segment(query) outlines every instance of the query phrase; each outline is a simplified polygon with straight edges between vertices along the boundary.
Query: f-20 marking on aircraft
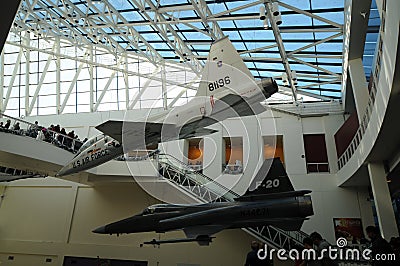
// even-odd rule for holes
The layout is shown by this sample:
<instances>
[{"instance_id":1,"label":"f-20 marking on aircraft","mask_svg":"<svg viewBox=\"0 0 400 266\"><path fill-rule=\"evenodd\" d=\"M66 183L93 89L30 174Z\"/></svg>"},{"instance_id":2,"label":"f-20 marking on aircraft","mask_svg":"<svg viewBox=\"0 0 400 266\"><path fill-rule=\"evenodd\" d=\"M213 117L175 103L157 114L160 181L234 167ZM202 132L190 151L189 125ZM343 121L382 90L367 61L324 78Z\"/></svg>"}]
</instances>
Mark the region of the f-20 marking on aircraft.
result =
<instances>
[{"instance_id":1,"label":"f-20 marking on aircraft","mask_svg":"<svg viewBox=\"0 0 400 266\"><path fill-rule=\"evenodd\" d=\"M230 77L228 76L223 77L225 78L221 78L216 81L212 82L209 83L208 86L209 91L214 91L216 89L224 87L225 85L229 85L231 82Z\"/></svg>"}]
</instances>

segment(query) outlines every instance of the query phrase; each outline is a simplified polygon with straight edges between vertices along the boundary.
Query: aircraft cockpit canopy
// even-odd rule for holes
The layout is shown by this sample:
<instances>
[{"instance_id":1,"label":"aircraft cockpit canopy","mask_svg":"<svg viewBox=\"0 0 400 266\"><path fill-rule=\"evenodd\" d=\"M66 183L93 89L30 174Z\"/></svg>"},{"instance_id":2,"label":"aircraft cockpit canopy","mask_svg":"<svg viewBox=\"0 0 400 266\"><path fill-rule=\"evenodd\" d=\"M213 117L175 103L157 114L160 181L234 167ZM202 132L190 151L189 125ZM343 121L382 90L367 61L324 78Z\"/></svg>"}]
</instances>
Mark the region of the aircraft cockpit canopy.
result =
<instances>
[{"instance_id":1,"label":"aircraft cockpit canopy","mask_svg":"<svg viewBox=\"0 0 400 266\"><path fill-rule=\"evenodd\" d=\"M143 210L142 215L146 215L156 213L166 212L179 211L186 207L186 205L182 205L166 204L157 204L150 206Z\"/></svg>"},{"instance_id":2,"label":"aircraft cockpit canopy","mask_svg":"<svg viewBox=\"0 0 400 266\"><path fill-rule=\"evenodd\" d=\"M150 207L145 208L142 213L142 215L146 215L151 214L155 212L155 208L152 206L148 206Z\"/></svg>"},{"instance_id":3,"label":"aircraft cockpit canopy","mask_svg":"<svg viewBox=\"0 0 400 266\"><path fill-rule=\"evenodd\" d=\"M90 146L93 145L93 144L101 139L102 139L108 136L103 135L105 134L102 134L94 136L93 137L89 139L84 143L83 144L78 151L77 154L79 154Z\"/></svg>"}]
</instances>

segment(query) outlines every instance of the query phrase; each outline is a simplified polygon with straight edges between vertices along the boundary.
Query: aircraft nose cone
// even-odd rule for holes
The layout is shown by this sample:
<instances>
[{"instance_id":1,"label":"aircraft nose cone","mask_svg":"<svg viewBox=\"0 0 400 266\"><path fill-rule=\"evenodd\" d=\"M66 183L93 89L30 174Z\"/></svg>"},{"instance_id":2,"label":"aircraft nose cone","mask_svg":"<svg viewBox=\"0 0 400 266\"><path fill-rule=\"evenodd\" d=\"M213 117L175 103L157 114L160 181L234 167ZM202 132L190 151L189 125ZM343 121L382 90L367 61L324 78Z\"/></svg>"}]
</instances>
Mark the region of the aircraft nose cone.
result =
<instances>
[{"instance_id":1,"label":"aircraft nose cone","mask_svg":"<svg viewBox=\"0 0 400 266\"><path fill-rule=\"evenodd\" d=\"M92 231L93 233L104 234L106 233L106 229L105 226L100 226L102 227L99 227L95 229Z\"/></svg>"},{"instance_id":2,"label":"aircraft nose cone","mask_svg":"<svg viewBox=\"0 0 400 266\"><path fill-rule=\"evenodd\" d=\"M69 169L69 167L67 166L65 166L59 170L56 174L55 176L58 177L66 175Z\"/></svg>"}]
</instances>

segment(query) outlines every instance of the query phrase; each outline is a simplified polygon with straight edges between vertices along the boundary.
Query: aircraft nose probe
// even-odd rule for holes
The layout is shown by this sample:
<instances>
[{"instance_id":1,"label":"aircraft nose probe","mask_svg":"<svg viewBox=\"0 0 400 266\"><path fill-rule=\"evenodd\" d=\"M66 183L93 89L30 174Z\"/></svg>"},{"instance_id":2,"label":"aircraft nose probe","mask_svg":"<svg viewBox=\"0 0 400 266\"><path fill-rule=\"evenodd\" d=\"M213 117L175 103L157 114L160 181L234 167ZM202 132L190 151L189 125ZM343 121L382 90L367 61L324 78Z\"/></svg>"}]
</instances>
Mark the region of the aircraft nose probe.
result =
<instances>
[{"instance_id":1,"label":"aircraft nose probe","mask_svg":"<svg viewBox=\"0 0 400 266\"><path fill-rule=\"evenodd\" d=\"M92 231L93 233L104 234L106 233L106 229L105 226L101 226L97 228Z\"/></svg>"}]
</instances>

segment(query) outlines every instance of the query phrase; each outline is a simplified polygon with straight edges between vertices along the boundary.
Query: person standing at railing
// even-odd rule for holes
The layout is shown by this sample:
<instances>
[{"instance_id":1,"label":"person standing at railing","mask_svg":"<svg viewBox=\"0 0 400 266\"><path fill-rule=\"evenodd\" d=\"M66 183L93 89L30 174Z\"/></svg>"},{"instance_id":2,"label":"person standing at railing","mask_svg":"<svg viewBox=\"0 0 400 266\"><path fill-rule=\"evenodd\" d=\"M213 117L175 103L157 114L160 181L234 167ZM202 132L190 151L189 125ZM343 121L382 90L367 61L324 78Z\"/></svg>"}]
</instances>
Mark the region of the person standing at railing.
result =
<instances>
[{"instance_id":1,"label":"person standing at railing","mask_svg":"<svg viewBox=\"0 0 400 266\"><path fill-rule=\"evenodd\" d=\"M27 132L30 137L36 138L37 134L37 133L39 129L38 121L34 121L36 122L34 124L29 126L28 128L28 132Z\"/></svg>"},{"instance_id":2,"label":"person standing at railing","mask_svg":"<svg viewBox=\"0 0 400 266\"><path fill-rule=\"evenodd\" d=\"M4 126L5 129L9 129L9 128L11 124L11 120L9 118Z\"/></svg>"},{"instance_id":3,"label":"person standing at railing","mask_svg":"<svg viewBox=\"0 0 400 266\"><path fill-rule=\"evenodd\" d=\"M13 130L18 131L21 129L20 126L20 125L18 121L15 125L14 123Z\"/></svg>"},{"instance_id":4,"label":"person standing at railing","mask_svg":"<svg viewBox=\"0 0 400 266\"><path fill-rule=\"evenodd\" d=\"M44 133L46 130L44 127L43 129L38 131L37 133L36 140L44 141L45 139L46 138Z\"/></svg>"}]
</instances>

